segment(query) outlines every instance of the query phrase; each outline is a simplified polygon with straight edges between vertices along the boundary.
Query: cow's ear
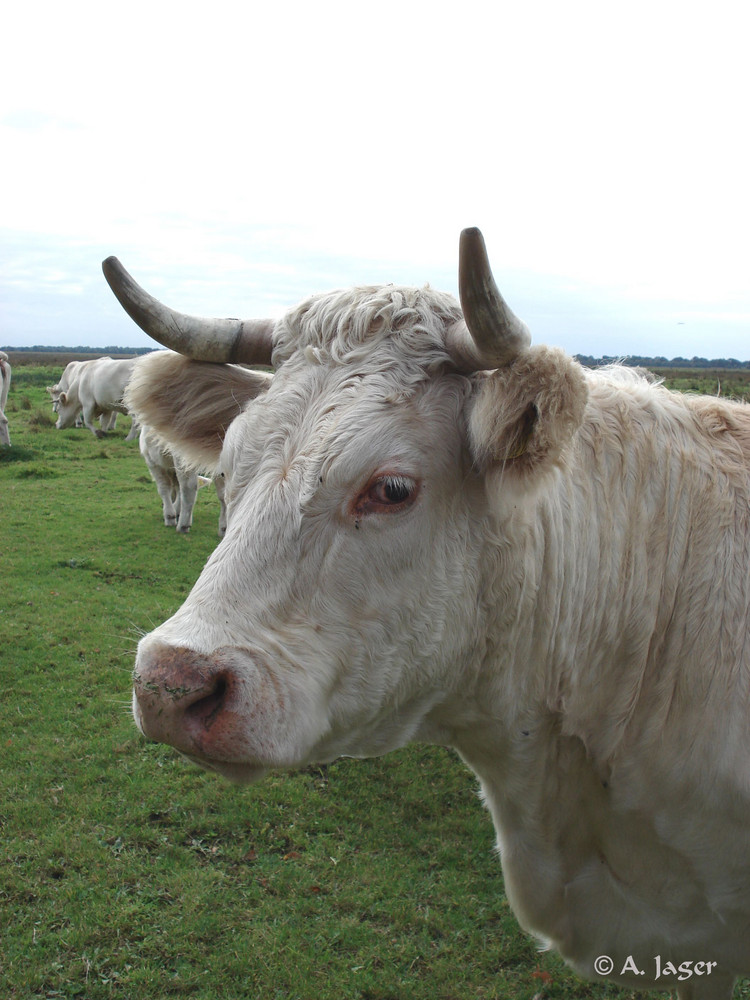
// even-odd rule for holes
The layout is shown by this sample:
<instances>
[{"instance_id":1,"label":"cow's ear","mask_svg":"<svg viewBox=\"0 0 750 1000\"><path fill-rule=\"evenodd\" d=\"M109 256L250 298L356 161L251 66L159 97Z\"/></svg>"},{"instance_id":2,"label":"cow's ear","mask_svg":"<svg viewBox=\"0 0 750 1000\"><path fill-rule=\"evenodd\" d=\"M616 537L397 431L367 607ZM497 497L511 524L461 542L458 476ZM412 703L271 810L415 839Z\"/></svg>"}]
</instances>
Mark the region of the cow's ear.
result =
<instances>
[{"instance_id":1,"label":"cow's ear","mask_svg":"<svg viewBox=\"0 0 750 1000\"><path fill-rule=\"evenodd\" d=\"M581 423L588 396L586 380L581 366L561 350L544 347L536 347L525 351L508 367L478 375L468 420L469 442L475 465L483 471L502 470L508 475L527 482L559 464L570 441Z\"/></svg>"},{"instance_id":2,"label":"cow's ear","mask_svg":"<svg viewBox=\"0 0 750 1000\"><path fill-rule=\"evenodd\" d=\"M171 351L157 351L138 360L124 396L125 405L135 418L157 431L188 465L206 471L213 471L217 465L225 434L231 423L248 402L267 390L273 378L271 373L227 365L192 361Z\"/></svg>"},{"instance_id":3,"label":"cow's ear","mask_svg":"<svg viewBox=\"0 0 750 1000\"><path fill-rule=\"evenodd\" d=\"M56 399L65 406L67 403L67 394L65 391L61 391Z\"/></svg>"}]
</instances>

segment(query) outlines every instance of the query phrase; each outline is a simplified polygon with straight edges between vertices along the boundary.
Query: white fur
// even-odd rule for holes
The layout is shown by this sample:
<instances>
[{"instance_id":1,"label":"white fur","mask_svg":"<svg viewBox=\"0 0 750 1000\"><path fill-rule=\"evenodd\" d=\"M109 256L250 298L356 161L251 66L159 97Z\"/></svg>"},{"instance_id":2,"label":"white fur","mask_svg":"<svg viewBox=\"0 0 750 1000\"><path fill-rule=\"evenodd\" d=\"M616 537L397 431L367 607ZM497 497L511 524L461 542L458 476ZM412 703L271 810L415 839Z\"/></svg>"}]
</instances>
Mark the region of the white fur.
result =
<instances>
[{"instance_id":1,"label":"white fur","mask_svg":"<svg viewBox=\"0 0 750 1000\"><path fill-rule=\"evenodd\" d=\"M149 427L141 425L139 447L162 501L164 522L168 526L176 527L177 531L184 534L191 529L193 511L199 488L211 483L212 479L200 476L173 453L162 437ZM226 513L224 497L224 479L220 475L215 481L217 494L220 504L219 535L223 537L226 529Z\"/></svg>"},{"instance_id":2,"label":"white fur","mask_svg":"<svg viewBox=\"0 0 750 1000\"><path fill-rule=\"evenodd\" d=\"M93 360L69 362L57 384L47 389L53 401L53 405L58 415L56 425L58 429L73 427L82 411L84 424L96 437L103 437L107 430L113 429L117 413L128 413L127 409L123 403L125 388L135 366L135 359L112 359L107 356ZM135 422L125 439L132 440L138 433L139 427ZM95 426L96 417L102 417L101 428Z\"/></svg>"},{"instance_id":3,"label":"white fur","mask_svg":"<svg viewBox=\"0 0 750 1000\"><path fill-rule=\"evenodd\" d=\"M736 975L750 973L750 476L749 409L723 401L686 398L621 369L589 374L560 352L532 348L507 370L465 377L453 371L442 338L459 313L448 298L431 291L387 287L319 297L291 313L276 329L276 377L234 398L245 407L227 428L216 422L217 460L227 475L228 530L180 611L141 641L135 675L147 686L150 672L187 654L233 678L233 722L195 739L178 728L159 733L198 762L235 778L256 778L267 769L383 752L416 740L454 745L476 773L495 822L508 895L522 925L555 948L584 976L595 977L594 958L612 956L613 978L638 988L679 986L682 998L728 997ZM175 411L189 395L204 442L213 417L196 404L209 366L193 365L184 379L185 361L163 356L139 362L139 415L145 422L162 404L170 366L182 374L171 389ZM387 473L416 485L413 503L394 512L369 505L369 484ZM655 955L665 962L715 961L713 976L688 983L654 976ZM619 974L631 955L647 974ZM172 446L189 448L189 427L184 423ZM136 718L148 729L147 708L136 703Z\"/></svg>"},{"instance_id":4,"label":"white fur","mask_svg":"<svg viewBox=\"0 0 750 1000\"><path fill-rule=\"evenodd\" d=\"M165 525L175 527L179 533L187 533L192 525L193 510L198 490L198 474L192 471L185 469L166 444L153 430L145 425L141 425L139 440L139 447L162 501L164 521Z\"/></svg>"},{"instance_id":5,"label":"white fur","mask_svg":"<svg viewBox=\"0 0 750 1000\"><path fill-rule=\"evenodd\" d=\"M0 350L0 445L10 446L10 438L8 428L8 422L5 412L8 394L10 386L12 369L8 361L8 355L4 352Z\"/></svg>"}]
</instances>

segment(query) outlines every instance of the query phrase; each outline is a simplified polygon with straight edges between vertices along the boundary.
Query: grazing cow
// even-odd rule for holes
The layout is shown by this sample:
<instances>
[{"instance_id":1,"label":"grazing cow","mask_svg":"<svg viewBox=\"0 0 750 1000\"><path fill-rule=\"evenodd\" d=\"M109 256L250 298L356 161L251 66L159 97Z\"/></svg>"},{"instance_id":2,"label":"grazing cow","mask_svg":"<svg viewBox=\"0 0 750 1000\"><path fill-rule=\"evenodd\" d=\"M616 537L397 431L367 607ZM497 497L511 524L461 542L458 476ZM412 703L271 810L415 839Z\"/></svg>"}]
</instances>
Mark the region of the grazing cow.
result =
<instances>
[{"instance_id":1,"label":"grazing cow","mask_svg":"<svg viewBox=\"0 0 750 1000\"><path fill-rule=\"evenodd\" d=\"M159 351L139 362L127 395L129 406L194 462L221 468L227 477L228 530L180 610L140 641L134 675L134 715L143 734L176 747L192 761L237 781L252 781L271 769L384 753L413 741L453 745L478 776L495 824L508 897L519 921L585 977L611 979L630 987L675 989L682 1000L727 998L737 975L750 973L750 408L720 399L683 397L620 367L589 373L558 349L535 347L496 289L479 230L466 230L458 254L461 303L428 288L366 287L311 298L278 321L201 320L173 312L142 291L112 257L103 268L129 314L157 339L202 362ZM220 363L274 363L274 377Z\"/></svg>"},{"instance_id":2,"label":"grazing cow","mask_svg":"<svg viewBox=\"0 0 750 1000\"><path fill-rule=\"evenodd\" d=\"M139 440L140 450L157 488L163 507L164 524L173 527L180 533L187 533L191 529L193 510L198 490L198 473L187 467L172 452L161 437L146 425L141 425Z\"/></svg>"},{"instance_id":3,"label":"grazing cow","mask_svg":"<svg viewBox=\"0 0 750 1000\"><path fill-rule=\"evenodd\" d=\"M59 430L74 426L82 412L84 425L97 437L101 438L114 427L117 413L127 413L123 401L123 395L136 359L116 359L103 357L88 361L72 361L67 365L59 382L47 389L53 401L53 407L58 415L56 426ZM137 436L139 429L135 420L125 440L132 440ZM101 427L95 427L96 417L101 417Z\"/></svg>"},{"instance_id":4,"label":"grazing cow","mask_svg":"<svg viewBox=\"0 0 750 1000\"><path fill-rule=\"evenodd\" d=\"M116 412L103 413L99 418L99 423L102 430L106 432L115 429L117 414ZM59 384L54 386L47 386L46 391L52 396L52 408L54 413L57 414L59 410L59 395L60 389ZM82 412L79 412L75 419L73 426L81 429L84 425Z\"/></svg>"},{"instance_id":5,"label":"grazing cow","mask_svg":"<svg viewBox=\"0 0 750 1000\"><path fill-rule=\"evenodd\" d=\"M61 393L65 393L67 399L67 391L71 383L75 381L78 371L83 362L76 360L68 363L65 368L58 382L54 385L46 387L46 391L50 395L52 402L52 409L55 414L59 414ZM69 419L66 422L66 426L84 427L82 411L79 410L72 424Z\"/></svg>"},{"instance_id":6,"label":"grazing cow","mask_svg":"<svg viewBox=\"0 0 750 1000\"><path fill-rule=\"evenodd\" d=\"M11 381L11 367L8 361L8 356L4 351L0 351L0 445L10 446L11 445L8 427L8 422L5 412L6 404Z\"/></svg>"},{"instance_id":7,"label":"grazing cow","mask_svg":"<svg viewBox=\"0 0 750 1000\"><path fill-rule=\"evenodd\" d=\"M210 484L211 479L199 476L194 468L187 466L169 448L162 437L145 425L141 425L139 447L162 500L164 525L175 527L178 532L185 534L191 529L193 511L199 487ZM220 505L219 534L222 538L226 529L226 510L224 496L224 476L216 476L215 485Z\"/></svg>"}]
</instances>

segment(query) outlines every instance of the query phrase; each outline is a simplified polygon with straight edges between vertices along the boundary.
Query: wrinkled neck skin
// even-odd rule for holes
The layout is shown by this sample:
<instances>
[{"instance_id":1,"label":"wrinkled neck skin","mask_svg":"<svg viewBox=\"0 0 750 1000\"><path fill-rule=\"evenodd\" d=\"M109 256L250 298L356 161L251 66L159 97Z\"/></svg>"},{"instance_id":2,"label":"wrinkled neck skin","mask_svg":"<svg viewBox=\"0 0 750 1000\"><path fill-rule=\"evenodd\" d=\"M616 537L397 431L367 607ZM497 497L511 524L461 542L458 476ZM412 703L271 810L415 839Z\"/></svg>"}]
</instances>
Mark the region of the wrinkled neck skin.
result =
<instances>
[{"instance_id":1,"label":"wrinkled neck skin","mask_svg":"<svg viewBox=\"0 0 750 1000\"><path fill-rule=\"evenodd\" d=\"M503 638L474 673L473 700L465 703L466 724L454 726L450 741L477 774L496 827L508 896L522 925L558 949L583 977L595 977L594 959L603 954L614 959L612 978L632 986L666 988L665 976L656 978L654 956L675 962L717 961L706 996L728 997L735 974L750 970L750 884L746 867L750 843L750 770L744 749L750 744L750 686L734 680L748 675L746 574L749 563L750 511L746 455L718 463L712 441L686 447L678 432L659 437L647 423L633 428L620 412L583 427L575 443L576 476L563 471L532 504L501 516L498 533L514 538L513 556L502 566L502 543L487 558L503 570L485 569L484 578L495 592L483 609L490 633ZM644 975L627 970L628 956L634 956Z\"/></svg>"}]
</instances>

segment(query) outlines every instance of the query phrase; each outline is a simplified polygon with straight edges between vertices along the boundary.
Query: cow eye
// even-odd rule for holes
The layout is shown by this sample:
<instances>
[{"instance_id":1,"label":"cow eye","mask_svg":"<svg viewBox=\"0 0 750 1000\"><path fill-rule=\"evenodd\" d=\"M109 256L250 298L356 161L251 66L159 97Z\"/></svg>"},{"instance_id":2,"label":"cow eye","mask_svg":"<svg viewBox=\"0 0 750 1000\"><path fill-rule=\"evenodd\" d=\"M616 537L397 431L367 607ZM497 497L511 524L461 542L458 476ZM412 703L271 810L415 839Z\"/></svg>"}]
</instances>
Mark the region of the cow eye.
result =
<instances>
[{"instance_id":1,"label":"cow eye","mask_svg":"<svg viewBox=\"0 0 750 1000\"><path fill-rule=\"evenodd\" d=\"M406 508L416 499L418 491L418 484L410 477L394 474L380 476L371 481L355 503L355 514L360 515L369 513L390 512Z\"/></svg>"},{"instance_id":2,"label":"cow eye","mask_svg":"<svg viewBox=\"0 0 750 1000\"><path fill-rule=\"evenodd\" d=\"M409 480L400 476L389 476L374 482L371 491L371 497L379 502L394 505L403 503L409 499L413 485Z\"/></svg>"}]
</instances>

